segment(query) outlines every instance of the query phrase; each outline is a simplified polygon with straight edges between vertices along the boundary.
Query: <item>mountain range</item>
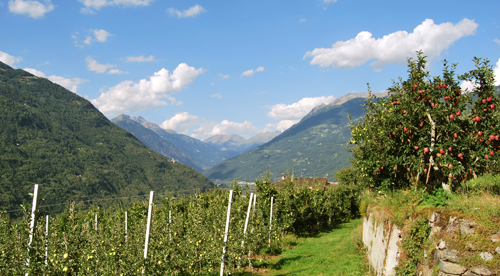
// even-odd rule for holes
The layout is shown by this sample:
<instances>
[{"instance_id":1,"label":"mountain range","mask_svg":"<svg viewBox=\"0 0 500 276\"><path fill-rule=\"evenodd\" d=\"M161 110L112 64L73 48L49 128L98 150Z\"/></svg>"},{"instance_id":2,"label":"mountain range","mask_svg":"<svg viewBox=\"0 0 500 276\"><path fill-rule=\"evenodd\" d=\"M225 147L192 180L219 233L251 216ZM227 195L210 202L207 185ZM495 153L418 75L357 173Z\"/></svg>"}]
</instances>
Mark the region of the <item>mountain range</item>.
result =
<instances>
[{"instance_id":1,"label":"mountain range","mask_svg":"<svg viewBox=\"0 0 500 276\"><path fill-rule=\"evenodd\" d=\"M227 180L236 178L253 181L268 169L274 179L279 178L282 173L293 172L298 176L305 176L332 177L335 172L350 165L351 154L347 150L346 146L351 136L348 126L348 113L354 121L364 115L362 106L369 93L351 93L343 97L336 99L329 104L317 106L299 122L268 142L218 164L205 172L204 175L213 180ZM388 93L372 93L379 97L384 97Z\"/></svg>"},{"instance_id":2,"label":"mountain range","mask_svg":"<svg viewBox=\"0 0 500 276\"><path fill-rule=\"evenodd\" d=\"M70 200L81 201L113 197L127 197L147 194L151 190L161 193L168 191L174 193L192 193L197 189L210 189L214 184L201 174L189 166L173 162L168 158L148 148L130 133L112 123L87 100L45 78L37 77L25 71L12 68L0 61L0 210L19 209L19 204L30 201L29 193L33 193L33 184L39 184L43 200L47 203L55 204Z\"/></svg>"},{"instance_id":3,"label":"mountain range","mask_svg":"<svg viewBox=\"0 0 500 276\"><path fill-rule=\"evenodd\" d=\"M173 130L167 129L162 129L158 124L148 121L141 117L133 117L123 114L110 121L133 134L139 140L152 149L161 154L182 163L192 167L200 172L202 172L227 159L235 156L244 151L267 142L280 133L278 132L262 132L247 140L240 136L236 135L216 135L204 141L199 140L186 135L177 133Z\"/></svg>"}]
</instances>

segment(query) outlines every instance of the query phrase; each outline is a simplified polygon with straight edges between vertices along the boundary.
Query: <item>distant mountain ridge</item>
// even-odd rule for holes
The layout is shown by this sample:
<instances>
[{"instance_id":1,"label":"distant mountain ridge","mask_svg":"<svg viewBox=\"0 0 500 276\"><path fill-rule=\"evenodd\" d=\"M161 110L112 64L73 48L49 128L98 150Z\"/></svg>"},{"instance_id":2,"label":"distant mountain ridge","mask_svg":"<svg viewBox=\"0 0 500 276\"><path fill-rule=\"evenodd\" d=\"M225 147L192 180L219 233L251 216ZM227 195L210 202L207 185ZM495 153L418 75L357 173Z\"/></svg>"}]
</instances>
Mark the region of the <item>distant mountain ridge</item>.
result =
<instances>
[{"instance_id":1,"label":"distant mountain ridge","mask_svg":"<svg viewBox=\"0 0 500 276\"><path fill-rule=\"evenodd\" d=\"M206 139L202 141L214 146L223 151L234 151L238 153L242 153L257 146L261 145L271 140L282 132L276 131L264 131L266 132L261 132L252 137L248 140L238 135L216 135Z\"/></svg>"},{"instance_id":2,"label":"distant mountain ridge","mask_svg":"<svg viewBox=\"0 0 500 276\"><path fill-rule=\"evenodd\" d=\"M180 134L172 130L166 130L161 128L158 124L150 122L140 116L138 117L130 117L130 120L137 122L146 128L153 131L159 135L159 136L167 141L183 152L200 172L207 170L216 164L226 159L237 155L237 153L232 151L222 151L215 147L199 140L183 134Z\"/></svg>"},{"instance_id":3,"label":"distant mountain ridge","mask_svg":"<svg viewBox=\"0 0 500 276\"><path fill-rule=\"evenodd\" d=\"M148 148L131 134L112 123L87 100L44 78L37 77L23 70L16 70L0 61L0 210L19 209L19 204L30 201L34 183L39 183L43 201L51 204L69 200L80 201L114 197L127 197L145 194L152 190L158 193L170 192L174 194L178 191L185 194L196 189L209 189L214 185L201 174L188 166L176 163Z\"/></svg>"},{"instance_id":4,"label":"distant mountain ridge","mask_svg":"<svg viewBox=\"0 0 500 276\"><path fill-rule=\"evenodd\" d=\"M295 171L296 176L305 176L332 177L335 172L344 167L349 166L351 155L346 148L347 143L351 137L350 131L348 127L348 113L354 120L364 115L362 106L369 93L350 93L327 104L317 106L299 122L274 138L269 142L249 150L239 155L224 161L206 171L204 175L213 180L219 179L226 180L236 178L253 181L268 168L274 179L279 179L282 173ZM385 97L387 92L373 93L376 97Z\"/></svg>"}]
</instances>

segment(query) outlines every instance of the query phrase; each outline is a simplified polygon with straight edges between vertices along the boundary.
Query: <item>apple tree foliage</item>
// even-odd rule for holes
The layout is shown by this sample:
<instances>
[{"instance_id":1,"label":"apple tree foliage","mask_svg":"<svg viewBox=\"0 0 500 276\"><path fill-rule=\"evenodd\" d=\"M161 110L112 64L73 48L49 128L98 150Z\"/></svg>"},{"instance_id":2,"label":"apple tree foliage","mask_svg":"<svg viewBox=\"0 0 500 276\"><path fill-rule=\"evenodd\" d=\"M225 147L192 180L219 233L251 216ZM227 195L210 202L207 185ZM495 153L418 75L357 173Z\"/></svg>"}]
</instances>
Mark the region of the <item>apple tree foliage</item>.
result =
<instances>
[{"instance_id":1,"label":"apple tree foliage","mask_svg":"<svg viewBox=\"0 0 500 276\"><path fill-rule=\"evenodd\" d=\"M498 138L500 127L499 113L497 107L499 99L494 93L494 72L488 60L474 58L476 68L462 75L455 75L456 64L449 65L445 60L441 76L432 76L426 69L427 62L421 51L417 53L417 57L408 59L408 79L403 81L400 77L388 90L388 96L384 98L377 98L371 95L363 105L365 116L356 121L350 121L352 136L350 143L354 158L352 164L362 178L363 182L377 189L391 190L418 186L430 189L448 185L455 187L462 181L486 173L497 173L499 169L500 142ZM461 91L460 81L468 81L475 85L472 91Z\"/></svg>"}]
</instances>

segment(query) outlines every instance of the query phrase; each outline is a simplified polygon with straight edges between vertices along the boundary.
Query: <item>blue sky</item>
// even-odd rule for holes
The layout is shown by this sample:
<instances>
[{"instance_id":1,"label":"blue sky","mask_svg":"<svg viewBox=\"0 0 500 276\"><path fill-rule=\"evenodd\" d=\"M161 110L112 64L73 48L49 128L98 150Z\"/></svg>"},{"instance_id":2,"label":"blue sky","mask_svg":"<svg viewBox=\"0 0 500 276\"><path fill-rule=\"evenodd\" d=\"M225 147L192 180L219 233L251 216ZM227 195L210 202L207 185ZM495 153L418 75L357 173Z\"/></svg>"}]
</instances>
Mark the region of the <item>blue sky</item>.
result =
<instances>
[{"instance_id":1,"label":"blue sky","mask_svg":"<svg viewBox=\"0 0 500 276\"><path fill-rule=\"evenodd\" d=\"M189 1L139 0L37 0L0 0L0 60L16 68L24 69L55 82L88 99L110 119L121 114L143 117L162 126L201 139L217 134L238 134L246 138L265 130L284 130L304 116L316 105L329 102L351 92L366 92L366 82L376 92L386 90L398 76L406 77L405 59L421 48L428 57L433 74L439 74L443 58L458 64L458 74L473 69L473 56L488 58L495 67L500 81L500 1L363 1L359 0L267 1Z\"/></svg>"}]
</instances>

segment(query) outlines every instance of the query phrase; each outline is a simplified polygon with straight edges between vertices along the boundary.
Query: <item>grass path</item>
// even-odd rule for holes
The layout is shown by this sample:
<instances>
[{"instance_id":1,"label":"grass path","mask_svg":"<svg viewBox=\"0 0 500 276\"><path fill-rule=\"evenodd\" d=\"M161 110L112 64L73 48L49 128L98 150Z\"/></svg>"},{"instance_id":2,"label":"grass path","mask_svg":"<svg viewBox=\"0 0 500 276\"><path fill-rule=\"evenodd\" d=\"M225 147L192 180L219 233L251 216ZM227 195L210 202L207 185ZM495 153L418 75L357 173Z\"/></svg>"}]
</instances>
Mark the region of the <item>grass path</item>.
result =
<instances>
[{"instance_id":1,"label":"grass path","mask_svg":"<svg viewBox=\"0 0 500 276\"><path fill-rule=\"evenodd\" d=\"M284 241L286 247L278 258L265 260L259 264L257 273L263 275L368 275L368 268L364 258L358 251L357 245L361 240L360 226L362 222L360 218L340 225L338 229L334 229L329 232L321 233L315 237L299 238L292 236L286 237Z\"/></svg>"}]
</instances>

